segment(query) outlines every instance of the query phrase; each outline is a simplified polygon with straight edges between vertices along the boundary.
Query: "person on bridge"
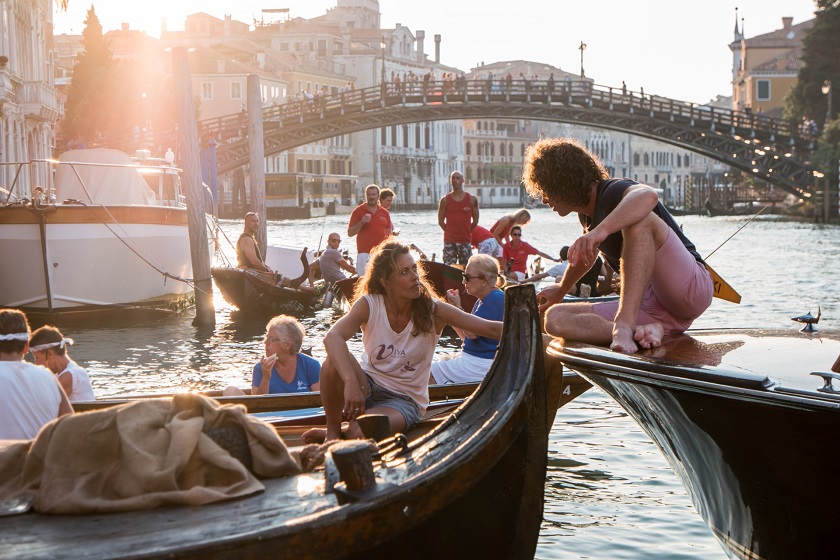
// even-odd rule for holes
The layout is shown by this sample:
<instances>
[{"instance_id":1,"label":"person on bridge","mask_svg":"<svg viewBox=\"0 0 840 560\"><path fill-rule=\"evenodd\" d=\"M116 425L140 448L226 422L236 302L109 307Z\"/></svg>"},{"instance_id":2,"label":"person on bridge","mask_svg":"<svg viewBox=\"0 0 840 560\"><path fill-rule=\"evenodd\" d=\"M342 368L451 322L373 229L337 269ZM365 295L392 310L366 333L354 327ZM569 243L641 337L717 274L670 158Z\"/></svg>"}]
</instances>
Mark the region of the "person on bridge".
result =
<instances>
[{"instance_id":1,"label":"person on bridge","mask_svg":"<svg viewBox=\"0 0 840 560\"><path fill-rule=\"evenodd\" d=\"M661 346L663 335L684 332L711 304L714 289L711 276L698 252L660 201L654 188L629 179L611 179L599 159L575 140L566 138L541 139L526 151L522 180L529 194L540 198L562 217L576 211L585 232L568 249L568 267L560 283L543 290L537 295L546 301L539 308L545 312L545 331L554 336L597 344L610 344L611 349L626 353ZM599 251L621 276L621 290L619 301L591 303L587 302L559 304L565 295L594 263Z\"/></svg>"},{"instance_id":2,"label":"person on bridge","mask_svg":"<svg viewBox=\"0 0 840 560\"><path fill-rule=\"evenodd\" d=\"M457 263L465 267L472 254L471 241L471 232L478 225L479 215L478 199L463 190L464 177L459 171L453 171L450 176L450 184L453 190L440 199L438 211L438 219L439 225L444 232L443 263L449 265Z\"/></svg>"},{"instance_id":3,"label":"person on bridge","mask_svg":"<svg viewBox=\"0 0 840 560\"><path fill-rule=\"evenodd\" d=\"M380 187L375 184L367 185L365 190L366 202L356 207L351 214L347 234L349 238L357 235L357 250L356 269L359 276L363 276L368 262L371 250L382 242L392 234L393 227L388 210L381 206L379 201L380 193Z\"/></svg>"}]
</instances>

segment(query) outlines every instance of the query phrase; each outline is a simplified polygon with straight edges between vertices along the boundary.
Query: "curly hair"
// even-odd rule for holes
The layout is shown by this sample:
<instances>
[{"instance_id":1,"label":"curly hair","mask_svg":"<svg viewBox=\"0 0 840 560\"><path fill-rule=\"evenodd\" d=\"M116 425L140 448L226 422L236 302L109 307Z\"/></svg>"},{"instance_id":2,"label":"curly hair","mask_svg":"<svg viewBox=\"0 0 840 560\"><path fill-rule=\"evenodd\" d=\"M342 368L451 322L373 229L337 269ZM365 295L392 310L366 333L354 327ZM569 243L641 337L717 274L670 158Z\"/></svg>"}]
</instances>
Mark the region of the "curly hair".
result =
<instances>
[{"instance_id":1,"label":"curly hair","mask_svg":"<svg viewBox=\"0 0 840 560\"><path fill-rule=\"evenodd\" d=\"M540 140L527 148L523 168L522 181L529 195L539 199L544 197L565 203L569 205L581 207L589 204L592 183L607 179L609 175L597 156L591 153L576 140L568 138L550 138Z\"/></svg>"},{"instance_id":2,"label":"curly hair","mask_svg":"<svg viewBox=\"0 0 840 560\"><path fill-rule=\"evenodd\" d=\"M390 237L374 248L371 252L369 262L364 275L356 285L354 296L354 301L367 294L377 294L386 295L386 290L382 282L391 278L397 271L397 260L401 255L409 254L410 247L397 241ZM412 301L412 320L414 327L411 333L413 336L434 331L434 308L437 297L426 279L425 269L419 265L417 271L421 288L419 297Z\"/></svg>"}]
</instances>

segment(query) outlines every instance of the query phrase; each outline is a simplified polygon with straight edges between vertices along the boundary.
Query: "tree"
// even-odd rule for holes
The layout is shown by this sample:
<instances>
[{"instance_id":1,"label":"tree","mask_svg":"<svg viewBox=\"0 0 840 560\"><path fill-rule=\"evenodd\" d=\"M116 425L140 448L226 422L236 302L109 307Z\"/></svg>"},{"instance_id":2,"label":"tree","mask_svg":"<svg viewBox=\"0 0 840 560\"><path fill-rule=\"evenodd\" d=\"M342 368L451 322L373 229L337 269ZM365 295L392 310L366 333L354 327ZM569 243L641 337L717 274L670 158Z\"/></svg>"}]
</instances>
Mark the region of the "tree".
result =
<instances>
[{"instance_id":1,"label":"tree","mask_svg":"<svg viewBox=\"0 0 840 560\"><path fill-rule=\"evenodd\" d=\"M802 41L802 54L801 58L803 65L798 74L797 81L786 99L786 118L792 123L797 124L803 116L813 120L821 125L825 121L827 110L827 96L822 93L822 87L826 80L830 80L834 88L840 89L840 31L840 0L816 0L817 8L814 25ZM835 98L840 99L835 90Z\"/></svg>"},{"instance_id":2,"label":"tree","mask_svg":"<svg viewBox=\"0 0 840 560\"><path fill-rule=\"evenodd\" d=\"M82 38L83 52L79 54L73 69L73 76L69 87L65 108L65 116L61 124L63 141L68 142L78 138L88 141L94 141L98 134L106 134L109 117L109 109L113 108L109 103L109 91L115 65L108 42L103 35L102 28L92 4L86 18Z\"/></svg>"}]
</instances>

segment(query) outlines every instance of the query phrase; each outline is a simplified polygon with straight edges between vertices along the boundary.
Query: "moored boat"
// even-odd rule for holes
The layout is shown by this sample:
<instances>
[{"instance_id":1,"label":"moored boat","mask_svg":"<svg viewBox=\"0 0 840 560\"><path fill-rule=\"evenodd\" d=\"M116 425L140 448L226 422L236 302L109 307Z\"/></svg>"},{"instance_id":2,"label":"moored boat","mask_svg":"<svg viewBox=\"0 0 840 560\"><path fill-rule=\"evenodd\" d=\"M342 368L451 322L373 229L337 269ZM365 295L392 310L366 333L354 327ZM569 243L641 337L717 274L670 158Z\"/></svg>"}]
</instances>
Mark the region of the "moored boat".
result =
<instances>
[{"instance_id":1,"label":"moored boat","mask_svg":"<svg viewBox=\"0 0 840 560\"><path fill-rule=\"evenodd\" d=\"M61 315L67 318L78 313L116 311L121 314L127 309L171 310L180 308L192 298L192 268L186 209L183 201L178 170L164 159L134 158L115 150L68 150L57 161L41 161L32 163L56 170L54 188L48 184L25 193L11 187L17 198L4 197L0 211L0 260L9 265L0 268L0 306L20 308L31 317Z\"/></svg>"},{"instance_id":2,"label":"moored boat","mask_svg":"<svg viewBox=\"0 0 840 560\"><path fill-rule=\"evenodd\" d=\"M266 557L303 559L310 558L533 558L542 517L548 438L548 413L541 333L533 288L513 288L506 299L506 324L498 354L490 373L473 396L432 431L407 445L384 450L373 466L378 481L373 488L347 504L323 493L324 481L320 474L265 480L265 491L247 498L200 507L161 509L104 515L53 515L29 514L0 518L0 557L56 558L83 543L85 558L169 557L176 558Z\"/></svg>"},{"instance_id":3,"label":"moored boat","mask_svg":"<svg viewBox=\"0 0 840 560\"><path fill-rule=\"evenodd\" d=\"M630 356L579 343L554 341L547 352L600 387L630 413L662 451L688 491L699 513L731 556L739 558L823 558L834 549L834 514L840 495L836 484L822 484L840 461L840 451L829 437L840 428L840 387L830 385L840 377L840 332L827 330L811 333L771 330L707 330L666 338L662 347Z\"/></svg>"}]
</instances>

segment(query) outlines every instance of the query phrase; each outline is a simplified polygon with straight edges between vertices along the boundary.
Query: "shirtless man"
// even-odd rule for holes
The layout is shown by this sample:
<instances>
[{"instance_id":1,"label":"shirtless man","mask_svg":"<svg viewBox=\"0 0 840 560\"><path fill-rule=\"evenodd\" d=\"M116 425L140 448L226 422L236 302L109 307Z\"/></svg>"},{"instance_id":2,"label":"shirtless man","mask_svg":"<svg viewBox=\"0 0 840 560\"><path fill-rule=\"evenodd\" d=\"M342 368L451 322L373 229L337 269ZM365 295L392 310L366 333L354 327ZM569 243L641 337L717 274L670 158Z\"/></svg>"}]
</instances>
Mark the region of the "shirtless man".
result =
<instances>
[{"instance_id":1,"label":"shirtless man","mask_svg":"<svg viewBox=\"0 0 840 560\"><path fill-rule=\"evenodd\" d=\"M459 171L453 171L450 176L452 191L440 199L438 213L439 226L444 232L443 263L449 265L457 263L465 267L472 254L471 239L471 232L478 225L479 215L478 199L463 190L464 177Z\"/></svg>"},{"instance_id":2,"label":"shirtless man","mask_svg":"<svg viewBox=\"0 0 840 560\"><path fill-rule=\"evenodd\" d=\"M574 139L542 139L528 148L522 178L529 194L540 198L562 217L576 211L585 232L569 248L567 269L560 283L545 289L538 295L546 300L539 308L546 311L545 328L550 335L597 344L610 344L611 349L626 353L661 346L663 335L683 332L709 307L713 296L712 279L694 245L685 237L652 188L629 179L610 179L601 162ZM589 302L557 304L594 263L600 250L612 268L620 272L622 288L618 302Z\"/></svg>"}]
</instances>

